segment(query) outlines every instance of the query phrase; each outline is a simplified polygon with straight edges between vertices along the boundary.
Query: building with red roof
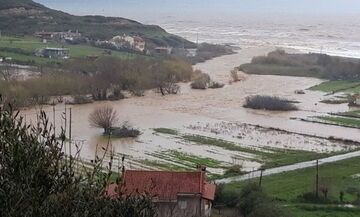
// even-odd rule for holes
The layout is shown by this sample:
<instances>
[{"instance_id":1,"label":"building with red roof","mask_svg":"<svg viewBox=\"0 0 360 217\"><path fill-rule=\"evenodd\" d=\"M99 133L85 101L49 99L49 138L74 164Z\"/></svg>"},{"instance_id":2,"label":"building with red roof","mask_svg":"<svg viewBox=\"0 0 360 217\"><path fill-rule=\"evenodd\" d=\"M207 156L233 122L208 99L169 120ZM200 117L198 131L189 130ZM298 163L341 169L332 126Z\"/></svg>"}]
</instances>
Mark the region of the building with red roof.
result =
<instances>
[{"instance_id":1,"label":"building with red roof","mask_svg":"<svg viewBox=\"0 0 360 217\"><path fill-rule=\"evenodd\" d=\"M120 186L114 185L108 186L108 195L112 197L116 197L120 191L124 195L128 196L135 195L144 194L151 197L157 208L158 217L209 217L211 212L212 202L214 199L216 187L215 184L207 183L205 171L187 172L148 171L137 171L125 170L122 181Z\"/></svg>"}]
</instances>

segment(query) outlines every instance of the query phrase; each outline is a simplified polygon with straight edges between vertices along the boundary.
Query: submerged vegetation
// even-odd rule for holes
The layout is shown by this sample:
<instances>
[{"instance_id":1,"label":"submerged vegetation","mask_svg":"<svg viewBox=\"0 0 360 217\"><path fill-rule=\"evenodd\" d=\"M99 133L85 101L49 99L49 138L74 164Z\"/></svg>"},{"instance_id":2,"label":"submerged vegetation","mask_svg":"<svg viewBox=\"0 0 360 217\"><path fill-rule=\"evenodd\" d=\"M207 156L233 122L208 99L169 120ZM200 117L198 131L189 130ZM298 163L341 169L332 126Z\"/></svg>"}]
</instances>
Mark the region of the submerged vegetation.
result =
<instances>
[{"instance_id":1,"label":"submerged vegetation","mask_svg":"<svg viewBox=\"0 0 360 217\"><path fill-rule=\"evenodd\" d=\"M201 145L212 146L224 149L229 151L240 152L246 155L248 159L253 159L253 160L262 164L262 168L266 169L281 166L288 165L300 162L314 160L331 156L342 153L341 152L325 153L320 153L309 151L286 149L275 148L267 147L249 147L244 145L229 141L221 139L199 135L193 134L181 134L177 131L172 129L164 128L156 129L155 128L155 132L161 133L173 136L182 140L188 143L192 143L196 145ZM169 156L169 154L162 156L156 156L163 160L165 156ZM234 171L229 171L229 173L236 174L232 172ZM232 167L224 167L229 169ZM239 172L241 173L241 169Z\"/></svg>"},{"instance_id":2,"label":"submerged vegetation","mask_svg":"<svg viewBox=\"0 0 360 217\"><path fill-rule=\"evenodd\" d=\"M354 93L359 92L356 90L360 88L360 82L358 81L338 80L340 81L330 81L324 82L318 85L311 87L310 90L327 92L331 93L344 92L350 92L348 93L356 92Z\"/></svg>"},{"instance_id":3,"label":"submerged vegetation","mask_svg":"<svg viewBox=\"0 0 360 217\"><path fill-rule=\"evenodd\" d=\"M121 91L129 91L135 95L145 90L155 88L163 89L165 91L170 87L174 87L175 82L184 81L189 81L193 75L193 71L191 65L180 60L166 60L144 59L121 60L111 57L101 57L95 60L79 59L68 61L59 68L44 69L44 71L40 76L21 81L14 80L8 81L0 80L0 94L2 94L4 104L11 103L16 107L23 107L45 103L50 103L50 98L55 96L74 95L91 95L93 100L104 100L119 99L123 98Z\"/></svg>"},{"instance_id":4,"label":"submerged vegetation","mask_svg":"<svg viewBox=\"0 0 360 217\"><path fill-rule=\"evenodd\" d=\"M355 81L359 80L360 61L358 59L338 57L335 57L324 54L317 54L313 53L307 54L289 54L282 50L277 50L272 52L271 52L266 56L262 56L254 57L250 63L241 65L239 69L247 73L252 74L275 75L291 76L314 77L332 80L349 80Z\"/></svg>"},{"instance_id":5,"label":"submerged vegetation","mask_svg":"<svg viewBox=\"0 0 360 217\"><path fill-rule=\"evenodd\" d=\"M246 101L244 105L245 108L260 109L278 111L285 111L298 110L297 106L296 106L291 102L289 100L278 97L272 96L265 96L257 95L255 96L251 96L246 98Z\"/></svg>"},{"instance_id":6,"label":"submerged vegetation","mask_svg":"<svg viewBox=\"0 0 360 217\"><path fill-rule=\"evenodd\" d=\"M360 128L360 119L357 117L354 118L350 117L332 116L319 116L321 117L316 117L320 122L337 125L346 127L359 128Z\"/></svg>"}]
</instances>

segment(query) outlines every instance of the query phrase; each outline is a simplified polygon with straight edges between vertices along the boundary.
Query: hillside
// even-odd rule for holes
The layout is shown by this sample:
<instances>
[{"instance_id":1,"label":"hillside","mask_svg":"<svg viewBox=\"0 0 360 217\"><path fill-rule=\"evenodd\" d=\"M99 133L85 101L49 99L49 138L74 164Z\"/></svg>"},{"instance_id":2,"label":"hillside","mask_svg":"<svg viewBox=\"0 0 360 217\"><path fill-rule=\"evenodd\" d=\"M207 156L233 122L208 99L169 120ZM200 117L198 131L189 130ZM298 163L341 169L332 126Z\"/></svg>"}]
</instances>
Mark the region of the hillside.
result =
<instances>
[{"instance_id":1,"label":"hillside","mask_svg":"<svg viewBox=\"0 0 360 217\"><path fill-rule=\"evenodd\" d=\"M143 37L150 45L163 46L182 47L184 43L186 47L194 47L193 43L178 36L167 33L165 30L158 26L152 25L145 25L135 21L123 18L98 16L76 16L66 13L48 8L31 0L0 0L0 29L3 35L31 35L38 31L60 31L77 30L90 39L101 39L99 40L109 39L116 35L127 34L137 35Z\"/></svg>"}]
</instances>

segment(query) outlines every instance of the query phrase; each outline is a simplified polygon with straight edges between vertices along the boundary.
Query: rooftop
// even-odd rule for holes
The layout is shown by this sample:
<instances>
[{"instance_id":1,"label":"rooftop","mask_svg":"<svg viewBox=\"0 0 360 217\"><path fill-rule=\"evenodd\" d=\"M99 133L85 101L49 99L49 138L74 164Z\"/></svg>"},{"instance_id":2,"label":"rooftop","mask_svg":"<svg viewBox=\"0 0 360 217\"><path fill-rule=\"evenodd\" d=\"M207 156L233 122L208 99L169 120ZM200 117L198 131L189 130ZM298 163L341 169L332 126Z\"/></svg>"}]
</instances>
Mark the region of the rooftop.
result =
<instances>
[{"instance_id":1,"label":"rooftop","mask_svg":"<svg viewBox=\"0 0 360 217\"><path fill-rule=\"evenodd\" d=\"M125 195L138 194L143 194L145 193L152 197L155 197L159 200L176 200L179 194L193 195L197 195L209 200L213 200L215 195L215 190L216 186L207 182L205 172L201 171L193 172L179 172L157 171L133 171L127 170L124 175L121 190ZM108 187L108 195L112 197L117 195L116 191L117 185L112 185Z\"/></svg>"}]
</instances>

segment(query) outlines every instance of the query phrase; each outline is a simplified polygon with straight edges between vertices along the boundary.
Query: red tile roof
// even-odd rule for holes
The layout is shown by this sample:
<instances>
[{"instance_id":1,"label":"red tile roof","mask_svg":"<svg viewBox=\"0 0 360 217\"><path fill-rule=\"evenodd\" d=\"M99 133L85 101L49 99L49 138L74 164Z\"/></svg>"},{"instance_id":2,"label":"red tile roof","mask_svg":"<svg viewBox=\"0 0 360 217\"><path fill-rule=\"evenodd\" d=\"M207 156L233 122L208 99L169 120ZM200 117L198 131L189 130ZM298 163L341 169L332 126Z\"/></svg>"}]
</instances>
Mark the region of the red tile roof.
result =
<instances>
[{"instance_id":1,"label":"red tile roof","mask_svg":"<svg viewBox=\"0 0 360 217\"><path fill-rule=\"evenodd\" d=\"M206 182L206 177L204 172L177 172L155 171L134 171L126 170L123 178L123 182L121 188L122 192L126 195L137 194L143 194L145 193L160 200L176 200L178 195L179 194L195 194L209 200L213 200L215 195L215 185ZM116 196L116 185L110 185L107 192L110 197Z\"/></svg>"}]
</instances>

